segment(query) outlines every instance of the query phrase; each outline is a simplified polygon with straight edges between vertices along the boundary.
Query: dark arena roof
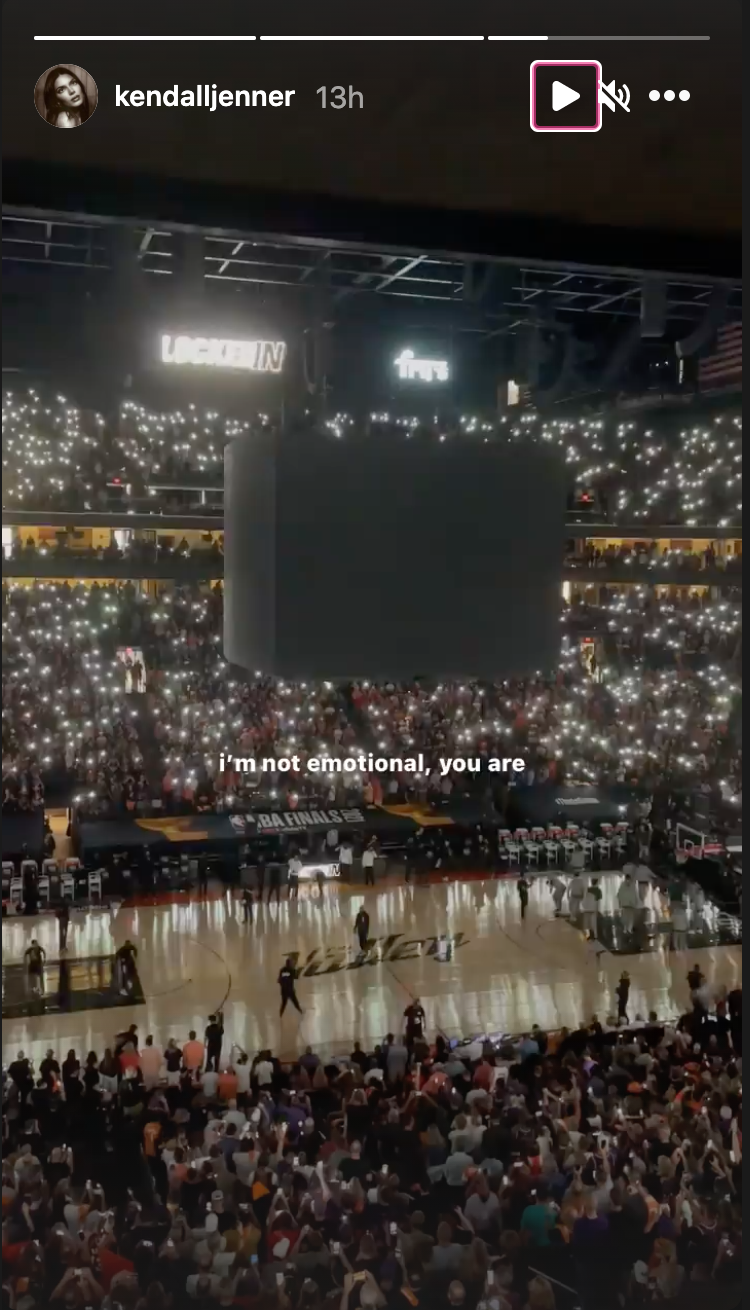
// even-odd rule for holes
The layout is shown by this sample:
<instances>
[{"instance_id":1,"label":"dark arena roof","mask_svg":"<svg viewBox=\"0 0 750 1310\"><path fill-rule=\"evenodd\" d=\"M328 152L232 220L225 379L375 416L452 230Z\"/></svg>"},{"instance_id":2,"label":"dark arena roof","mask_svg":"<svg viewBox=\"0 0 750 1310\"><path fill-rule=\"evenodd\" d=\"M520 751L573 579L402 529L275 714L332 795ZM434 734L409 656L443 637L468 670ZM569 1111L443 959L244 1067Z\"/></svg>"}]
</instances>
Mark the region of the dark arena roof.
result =
<instances>
[{"instance_id":1,"label":"dark arena roof","mask_svg":"<svg viewBox=\"0 0 750 1310\"><path fill-rule=\"evenodd\" d=\"M138 45L137 85L154 88L218 80L223 87L295 87L289 114L251 112L231 120L196 112L186 138L180 114L117 112L106 101L87 126L86 149L18 115L5 144L2 239L5 367L51 374L67 348L56 329L58 304L74 310L92 381L119 382L139 374L152 357L155 330L243 337L273 330L290 348L283 399L287 407L313 394L326 414L353 407L347 381L355 374L361 403L375 408L393 400L382 355L410 345L451 360L451 385L441 395L448 405L495 410L509 380L518 385L521 403L597 405L616 396L684 399L709 388L697 362L713 350L718 332L741 322L738 6L680 5L680 18L646 3L632 3L628 22L648 36L635 47L616 43L617 15L596 15L602 47L587 47L641 99L673 73L693 88L721 66L722 96L705 95L664 114L612 115L594 166L590 141L529 133L528 113L529 46L448 38L432 43L317 42L314 60L303 41L222 42L218 61L196 40L174 49L148 40ZM498 25L495 7L473 0L459 17L410 12L420 30L491 32ZM362 97L362 110L320 110L316 88L342 81ZM90 47L102 87L122 83L117 42ZM6 95L19 94L32 72L25 55L5 65ZM315 24L336 33L353 21L347 9L333 2ZM535 28L550 33L560 26L559 6L540 2L534 9ZM141 33L155 32L162 20L136 4L131 17ZM401 8L385 3L377 26L403 32ZM226 3L216 21L246 31L243 8ZM671 27L706 35L676 46L653 34ZM548 48L561 58L580 58L571 34ZM298 31L301 19L288 7L276 30ZM524 30L523 16L503 16L504 32ZM37 18L28 13L15 20L36 33ZM592 21L581 11L572 26L580 33ZM106 32L110 16L97 14L98 31Z\"/></svg>"},{"instance_id":2,"label":"dark arena roof","mask_svg":"<svg viewBox=\"0 0 750 1310\"><path fill-rule=\"evenodd\" d=\"M299 393L285 389L286 405L318 392L324 376L327 412L353 409L350 384L356 370L358 398L370 409L394 404L384 356L411 345L453 360L451 386L441 392L441 403L493 410L511 378L520 388L522 400L542 406L583 398L590 406L610 397L694 399L699 390L731 389L736 378L702 376L698 360L714 348L717 333L742 322L741 281L730 273L731 256L712 262L717 247L677 243L672 252L684 267L660 267L654 260L667 249L643 245L641 267L599 262L597 253L617 254L617 245L591 246L585 261L581 229L557 229L555 259L537 254L547 243L522 234L518 221L509 218L506 253L498 254L483 221L472 231L457 224L454 236L475 242L472 253L435 245L450 234L427 222L422 230L432 238L420 247L389 242L391 227L408 234L414 214L400 227L392 210L383 214L382 241L339 233L349 222L343 209L323 206L306 211L308 232L294 231L294 217L286 206L266 218L266 227L236 226L230 211L225 229L197 228L143 216L9 205L2 214L4 369L31 371L34 381L63 369L66 380L82 370L110 386L153 365L155 333L169 329L221 337L246 337L261 330L289 343L288 377L299 382ZM62 341L55 327L63 307L77 306L78 333ZM255 397L273 410L274 396L259 384Z\"/></svg>"},{"instance_id":3,"label":"dark arena roof","mask_svg":"<svg viewBox=\"0 0 750 1310\"><path fill-rule=\"evenodd\" d=\"M500 320L512 312L520 321L536 315L541 303L567 323L589 313L611 320L640 317L643 271L565 260L463 257L456 253L374 246L370 243L246 231L244 235L205 233L201 273L208 282L255 288L285 288L291 295L323 280L336 305L350 297L396 299L433 307L437 313L466 301L481 307L481 314ZM116 257L111 222L104 218L8 208L2 218L3 261L12 271L21 265L99 274L111 271ZM741 282L739 277L712 277L702 271L664 274L667 317L674 324L700 321L715 286L726 287L727 315L732 320L741 319ZM164 224L134 223L127 225L132 254L142 272L157 277L177 276L180 268L180 233Z\"/></svg>"}]
</instances>

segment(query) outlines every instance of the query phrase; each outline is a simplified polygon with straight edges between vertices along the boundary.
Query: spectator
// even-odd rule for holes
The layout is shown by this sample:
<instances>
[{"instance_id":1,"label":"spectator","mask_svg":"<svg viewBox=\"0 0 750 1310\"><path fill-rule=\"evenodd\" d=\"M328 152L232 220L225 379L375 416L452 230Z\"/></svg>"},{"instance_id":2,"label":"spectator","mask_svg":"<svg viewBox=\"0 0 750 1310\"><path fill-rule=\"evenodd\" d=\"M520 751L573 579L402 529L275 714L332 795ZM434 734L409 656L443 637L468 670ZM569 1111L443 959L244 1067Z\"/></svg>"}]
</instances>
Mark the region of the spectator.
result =
<instances>
[{"instance_id":1,"label":"spectator","mask_svg":"<svg viewBox=\"0 0 750 1310\"><path fill-rule=\"evenodd\" d=\"M718 1308L723 1290L739 1287L741 1138L736 1121L741 1085L720 1003L698 1015L705 1049L718 1051L700 1083L692 1082L694 1013L671 1025L630 1026L627 1041L603 1024L587 1024L560 1040L539 1032L501 1048L503 1074L487 1091L473 1082L482 1065L494 1068L488 1049L457 1048L450 1057L451 1076L416 1098L411 1085L416 1066L432 1055L408 1056L389 1080L386 1056L364 1053L382 1076L361 1087L359 1062L315 1066L311 1093L294 1090L313 1063L309 1050L291 1064L276 1066L270 1051L261 1052L242 1105L205 1096L217 1073L195 1066L175 1085L166 1058L155 1087L147 1091L142 1064L123 1071L110 1051L101 1061L90 1052L83 1071L73 1051L67 1061L69 1099L55 1092L55 1052L47 1054L38 1080L23 1052L10 1065L4 1089L4 1258L10 1290L30 1310L71 1301L79 1289L105 1310L107 1295L136 1310L139 1296L161 1310L170 1294L176 1304L257 1299L265 1286L275 1297L279 1273L305 1307L317 1306L318 1292L395 1310L403 1288L428 1306L477 1306L482 1300L539 1310L555 1304L550 1281L523 1273L522 1239L533 1267L551 1261L562 1284L575 1287L586 1310L650 1284L662 1300L681 1301L709 1285ZM49 1098L56 1098L56 1128L76 1145L60 1147L27 1126L32 1103L40 1123L47 1123ZM490 1098L464 1109L456 1084ZM132 1054L137 1035L132 1028L118 1036L117 1050ZM41 1181L56 1193L52 1206L36 1204ZM690 1088L690 1104L664 1094L677 1086ZM542 1090L553 1115L532 1110ZM65 1272L83 1267L91 1274L79 1284ZM25 1235L33 1229L43 1240L37 1255ZM81 1094L91 1098L83 1120L78 1112ZM30 1278L25 1249L39 1270ZM466 1142L473 1125L486 1131ZM165 1055L180 1050L170 1039ZM141 1048L152 1054L156 1038Z\"/></svg>"},{"instance_id":2,"label":"spectator","mask_svg":"<svg viewBox=\"0 0 750 1310\"><path fill-rule=\"evenodd\" d=\"M145 1046L141 1049L139 1057L140 1066L146 1088L151 1089L158 1084L164 1060L164 1054L160 1046L154 1044L153 1035L148 1035L145 1040Z\"/></svg>"},{"instance_id":3,"label":"spectator","mask_svg":"<svg viewBox=\"0 0 750 1310\"><path fill-rule=\"evenodd\" d=\"M523 1212L521 1222L521 1232L527 1234L532 1245L539 1247L550 1246L550 1234L555 1225L556 1212L550 1200L547 1184L541 1180L532 1195L533 1199Z\"/></svg>"},{"instance_id":4,"label":"spectator","mask_svg":"<svg viewBox=\"0 0 750 1310\"><path fill-rule=\"evenodd\" d=\"M201 1069L203 1065L205 1051L204 1043L197 1038L196 1032L191 1030L188 1036L188 1040L183 1047L182 1053L183 1067L190 1072L195 1072Z\"/></svg>"}]
</instances>

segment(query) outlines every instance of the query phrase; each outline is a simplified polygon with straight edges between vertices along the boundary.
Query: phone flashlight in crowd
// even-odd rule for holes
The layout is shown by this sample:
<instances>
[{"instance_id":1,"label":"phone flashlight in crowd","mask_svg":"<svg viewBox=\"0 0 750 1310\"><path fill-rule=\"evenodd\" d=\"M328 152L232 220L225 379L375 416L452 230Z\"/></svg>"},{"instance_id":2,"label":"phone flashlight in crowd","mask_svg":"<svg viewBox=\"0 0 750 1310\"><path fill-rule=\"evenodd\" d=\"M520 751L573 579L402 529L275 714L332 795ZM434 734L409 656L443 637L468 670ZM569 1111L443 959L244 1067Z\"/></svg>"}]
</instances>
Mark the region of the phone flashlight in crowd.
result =
<instances>
[{"instance_id":1,"label":"phone flashlight in crowd","mask_svg":"<svg viewBox=\"0 0 750 1310\"><path fill-rule=\"evenodd\" d=\"M338 1256L340 1253L340 1243L337 1241L331 1241L331 1254Z\"/></svg>"},{"instance_id":2,"label":"phone flashlight in crowd","mask_svg":"<svg viewBox=\"0 0 750 1310\"><path fill-rule=\"evenodd\" d=\"M397 1224L394 1222L390 1222L390 1232L391 1236L395 1236L397 1232Z\"/></svg>"},{"instance_id":3,"label":"phone flashlight in crowd","mask_svg":"<svg viewBox=\"0 0 750 1310\"><path fill-rule=\"evenodd\" d=\"M381 1169L381 1173L383 1177L387 1177L389 1173L389 1166L386 1164L384 1164Z\"/></svg>"},{"instance_id":4,"label":"phone flashlight in crowd","mask_svg":"<svg viewBox=\"0 0 750 1310\"><path fill-rule=\"evenodd\" d=\"M293 1165L294 1169L299 1167L300 1160L299 1156L294 1156L293 1159Z\"/></svg>"}]
</instances>

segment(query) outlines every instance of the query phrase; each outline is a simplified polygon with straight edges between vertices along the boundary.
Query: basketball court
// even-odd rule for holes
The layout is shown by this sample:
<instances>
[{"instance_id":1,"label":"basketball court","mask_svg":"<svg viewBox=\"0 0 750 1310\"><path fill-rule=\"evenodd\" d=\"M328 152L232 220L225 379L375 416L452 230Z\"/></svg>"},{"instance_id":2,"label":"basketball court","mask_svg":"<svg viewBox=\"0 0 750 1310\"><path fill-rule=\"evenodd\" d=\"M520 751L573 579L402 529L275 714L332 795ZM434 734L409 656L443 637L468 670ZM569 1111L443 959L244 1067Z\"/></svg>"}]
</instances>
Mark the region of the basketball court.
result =
<instances>
[{"instance_id":1,"label":"basketball court","mask_svg":"<svg viewBox=\"0 0 750 1310\"><path fill-rule=\"evenodd\" d=\"M163 1045L171 1035L183 1043L192 1027L202 1034L208 1015L223 1004L227 1037L252 1054L267 1046L280 1056L292 1056L309 1044L327 1054L348 1053L355 1038L370 1047L399 1026L405 1007L418 995L425 1007L430 1035L438 1029L449 1037L528 1030L534 1022L549 1030L613 1012L615 986L624 967L631 973L631 1017L656 1009L660 1017L676 1016L688 1005L687 970L697 962L712 985L741 986L741 924L709 904L691 919L687 953L669 950L669 906L655 889L649 889L643 932L637 937L622 932L616 897L620 874L603 873L598 957L578 927L554 916L551 892L544 875L533 880L526 919L522 922L515 878L474 877L415 886L392 882L366 891L340 885L301 889L300 899L256 906L252 923L244 923L242 904L227 892L210 891L203 897L177 893L152 903L76 912L72 918L67 955L60 964L55 917L3 920L3 1062L22 1048L38 1063L49 1045L61 1054L73 1046L79 1056L111 1046L115 1033L136 1022L141 1042L149 1032ZM138 979L134 998L119 993L110 958L127 937L138 947ZM301 972L296 986L304 1015L289 1008L280 1020L277 974L289 954ZM34 935L48 956L42 996L29 992L22 956ZM370 916L370 943L362 956L352 925L363 901Z\"/></svg>"}]
</instances>

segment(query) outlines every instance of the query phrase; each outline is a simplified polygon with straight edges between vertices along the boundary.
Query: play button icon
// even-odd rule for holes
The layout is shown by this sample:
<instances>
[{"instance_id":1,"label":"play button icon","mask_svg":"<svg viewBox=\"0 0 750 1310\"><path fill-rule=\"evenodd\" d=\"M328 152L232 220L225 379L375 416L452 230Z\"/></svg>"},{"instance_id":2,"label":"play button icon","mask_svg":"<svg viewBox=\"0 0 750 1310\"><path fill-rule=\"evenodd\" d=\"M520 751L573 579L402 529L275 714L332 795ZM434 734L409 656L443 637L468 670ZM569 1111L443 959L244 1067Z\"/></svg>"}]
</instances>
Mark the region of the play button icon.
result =
<instances>
[{"instance_id":1,"label":"play button icon","mask_svg":"<svg viewBox=\"0 0 750 1310\"><path fill-rule=\"evenodd\" d=\"M555 79L552 84L552 110L557 113L564 109L575 101L581 98L580 93L572 88Z\"/></svg>"},{"instance_id":2,"label":"play button icon","mask_svg":"<svg viewBox=\"0 0 750 1310\"><path fill-rule=\"evenodd\" d=\"M598 131L601 125L601 107L599 88L602 80L601 65L597 60L566 61L538 60L531 63L531 108L530 125L535 132L567 132Z\"/></svg>"}]
</instances>

